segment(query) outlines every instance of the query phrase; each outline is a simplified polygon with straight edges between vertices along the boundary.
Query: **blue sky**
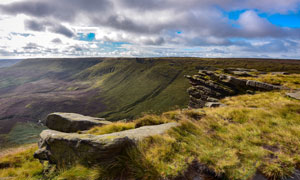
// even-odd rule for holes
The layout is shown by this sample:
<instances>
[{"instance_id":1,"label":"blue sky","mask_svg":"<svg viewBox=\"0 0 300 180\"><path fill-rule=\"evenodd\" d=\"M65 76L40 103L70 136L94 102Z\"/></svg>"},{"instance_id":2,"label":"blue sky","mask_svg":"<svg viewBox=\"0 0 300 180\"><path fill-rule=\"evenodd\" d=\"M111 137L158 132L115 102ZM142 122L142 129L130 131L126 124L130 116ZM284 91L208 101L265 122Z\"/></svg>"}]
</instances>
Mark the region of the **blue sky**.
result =
<instances>
[{"instance_id":1,"label":"blue sky","mask_svg":"<svg viewBox=\"0 0 300 180\"><path fill-rule=\"evenodd\" d=\"M245 0L241 1L231 0L188 0L184 1L170 0L87 0L61 0L0 0L0 58L60 57L91 56L120 57L142 57L175 56L218 57L259 57L300 59L300 0Z\"/></svg>"},{"instance_id":2,"label":"blue sky","mask_svg":"<svg viewBox=\"0 0 300 180\"><path fill-rule=\"evenodd\" d=\"M300 28L300 11L296 12L290 12L286 14L274 13L275 14L271 13L261 12L257 10L252 10L256 12L259 17L267 19L269 22L277 26L281 27L296 28ZM249 10L250 9L239 9L241 10L228 11L224 11L223 9L224 16L231 20L235 20L235 21L239 19L240 15Z\"/></svg>"}]
</instances>

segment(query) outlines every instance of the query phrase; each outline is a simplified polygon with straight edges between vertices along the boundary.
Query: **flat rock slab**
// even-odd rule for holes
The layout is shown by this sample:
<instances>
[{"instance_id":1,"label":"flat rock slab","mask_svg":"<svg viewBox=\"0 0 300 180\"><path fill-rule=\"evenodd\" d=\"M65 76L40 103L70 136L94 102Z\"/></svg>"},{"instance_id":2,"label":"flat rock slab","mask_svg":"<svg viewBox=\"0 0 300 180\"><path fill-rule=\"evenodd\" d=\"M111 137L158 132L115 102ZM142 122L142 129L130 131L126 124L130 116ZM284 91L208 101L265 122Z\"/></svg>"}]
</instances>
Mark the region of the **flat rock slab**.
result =
<instances>
[{"instance_id":1,"label":"flat rock slab","mask_svg":"<svg viewBox=\"0 0 300 180\"><path fill-rule=\"evenodd\" d=\"M295 99L300 100L300 91L296 91L298 92L290 93L286 93L286 95L290 97Z\"/></svg>"},{"instance_id":2,"label":"flat rock slab","mask_svg":"<svg viewBox=\"0 0 300 180\"><path fill-rule=\"evenodd\" d=\"M100 126L104 125L111 124L111 122L107 121L103 118L99 118L87 116L82 115L74 113L62 113L58 112L60 113L53 113L48 115L46 122L46 126L50 129L59 131L64 132L75 132L80 131L87 130L95 126Z\"/></svg>"},{"instance_id":3,"label":"flat rock slab","mask_svg":"<svg viewBox=\"0 0 300 180\"><path fill-rule=\"evenodd\" d=\"M46 160L53 164L55 164L60 167L66 166L77 163L84 163L90 165L113 160L116 156L121 153L129 146L135 145L139 141L149 136L158 135L165 133L168 130L173 127L178 126L178 123L169 123L165 124L152 126L145 126L135 129L129 130L113 133L101 135L84 134L72 133L66 133L53 130L45 130L40 134L39 149L35 152L34 157L41 160Z\"/></svg>"}]
</instances>

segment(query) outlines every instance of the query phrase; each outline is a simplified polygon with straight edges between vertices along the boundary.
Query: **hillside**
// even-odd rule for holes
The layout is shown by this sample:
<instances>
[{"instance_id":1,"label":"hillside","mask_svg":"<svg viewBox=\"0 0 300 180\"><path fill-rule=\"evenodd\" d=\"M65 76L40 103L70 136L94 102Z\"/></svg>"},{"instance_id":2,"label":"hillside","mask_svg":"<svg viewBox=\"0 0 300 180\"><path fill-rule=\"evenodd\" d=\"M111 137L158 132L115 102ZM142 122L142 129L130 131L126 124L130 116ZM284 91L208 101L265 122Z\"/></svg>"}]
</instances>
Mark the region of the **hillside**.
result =
<instances>
[{"instance_id":1,"label":"hillside","mask_svg":"<svg viewBox=\"0 0 300 180\"><path fill-rule=\"evenodd\" d=\"M111 120L132 119L141 116L142 113L160 113L177 108L184 108L188 103L188 95L185 90L189 87L188 81L184 79L184 75L189 74L194 74L200 69L209 69L233 67L252 68L264 71L275 71L300 72L300 61L284 60L244 59L212 59L190 58L151 58L147 59L143 58L139 59L117 58L82 58L80 59L33 59L25 60L11 67L0 69L0 142L2 145L7 144L20 144L32 142L36 140L38 134L43 128L35 124L40 120L44 120L46 115L52 112L58 111L63 112L72 112L101 117Z\"/></svg>"},{"instance_id":2,"label":"hillside","mask_svg":"<svg viewBox=\"0 0 300 180\"><path fill-rule=\"evenodd\" d=\"M162 136L152 136L140 142L136 148L128 149L114 161L109 163L103 163L99 162L99 166L90 167L85 165L79 164L62 169L42 163L32 157L37 148L33 145L29 146L0 158L0 177L13 177L17 179L64 179L69 180L92 179L96 180L113 179L167 179L171 180L176 179L190 180L196 177L207 180L219 180L223 179L238 180L246 180L250 179L257 180L268 180L295 179L291 177L299 167L299 140L300 101L286 97L284 91L274 92L258 93L254 95L242 95L223 99L222 103L226 104L226 107L185 110L178 110L166 112L159 116L155 115L148 115L129 123L118 122L82 133L103 134L130 129L140 126L170 122L178 122L180 126L173 128ZM263 175L269 179L263 178Z\"/></svg>"},{"instance_id":3,"label":"hillside","mask_svg":"<svg viewBox=\"0 0 300 180\"><path fill-rule=\"evenodd\" d=\"M13 148L1 152L0 163L0 178L29 179L132 179L186 179L201 178L207 180L231 179L235 180L288 179L296 176L299 168L299 143L300 101L289 97L285 93L291 91L285 88L300 89L299 61L262 60L248 59L248 66L242 66L244 61L235 59L226 61L206 59L113 59L107 59L99 60L93 59L85 62L89 65L82 62L85 67L77 71L65 67L61 69L57 68L56 64L65 60L51 60L34 63L27 67L28 71L23 71L26 81L18 82L10 93L18 93L17 89L34 82L29 75L30 69L34 64L39 65L42 71L36 71L43 78L36 81L44 81L45 77L52 81L49 86L55 87L64 83L65 87L58 87L50 92L35 92L42 87L49 88L42 83L30 88L23 88L28 94L21 97L27 100L34 94L49 101L44 95L50 93L50 97L57 102L55 107L51 106L47 108L67 108L66 104L60 104L60 98L65 97L78 99L80 93L83 102L88 97L97 98L103 107L101 112L91 108L90 114L108 118L114 120L125 118L136 120L128 122L121 121L77 133L78 136L86 137L94 135L105 135L110 141L114 138L110 133L136 129L146 126L175 122L179 125L172 128L162 135L154 135L139 141L137 146L127 149L113 161L106 163L99 162L96 166L89 166L87 162L75 164L67 167L50 165L46 162L42 165L32 154L38 149L34 144L20 148ZM254 76L240 78L246 80L255 80L287 87L280 90L273 90L269 92L255 92L227 97L220 100L225 106L215 108L185 109L189 99L186 89L191 86L182 76L186 74L194 75L200 69L216 69L216 67L240 67L255 68L265 71L270 64L274 64L269 70L277 73L258 72L253 71ZM12 143L19 144L34 142L37 134L41 131L42 127L30 122L17 122L12 129L4 138ZM43 76L46 62L56 66L48 66L51 76ZM208 77L210 71L202 71L197 74L208 73L202 77L211 82L214 76ZM26 66L26 61L24 65L11 67L16 69ZM139 117L142 112L157 113L144 115ZM83 104L82 110L77 112L82 114L86 108ZM39 60L30 60L29 62L39 62ZM85 106L93 107L87 102ZM283 70L289 74L278 72ZM62 71L69 75L63 76ZM215 72L224 72L222 69ZM60 147L61 143L55 143ZM64 162L66 157L60 160Z\"/></svg>"},{"instance_id":4,"label":"hillside","mask_svg":"<svg viewBox=\"0 0 300 180\"><path fill-rule=\"evenodd\" d=\"M8 67L13 65L21 61L22 60L10 59L8 60L4 59L0 59L0 68Z\"/></svg>"}]
</instances>

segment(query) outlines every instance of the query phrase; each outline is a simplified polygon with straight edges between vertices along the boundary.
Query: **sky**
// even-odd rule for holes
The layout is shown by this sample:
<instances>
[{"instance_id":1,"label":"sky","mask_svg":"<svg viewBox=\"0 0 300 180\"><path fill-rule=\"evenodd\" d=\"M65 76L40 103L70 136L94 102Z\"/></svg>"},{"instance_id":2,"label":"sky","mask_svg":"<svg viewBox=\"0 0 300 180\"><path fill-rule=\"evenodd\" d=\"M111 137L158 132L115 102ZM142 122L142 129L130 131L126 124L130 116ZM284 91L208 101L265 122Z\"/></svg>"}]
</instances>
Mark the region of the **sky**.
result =
<instances>
[{"instance_id":1,"label":"sky","mask_svg":"<svg viewBox=\"0 0 300 180\"><path fill-rule=\"evenodd\" d=\"M0 0L0 58L4 59L13 58L60 57L170 57L176 56L187 57L236 57L271 58L300 59L300 0L180 0L41 0Z\"/></svg>"}]
</instances>

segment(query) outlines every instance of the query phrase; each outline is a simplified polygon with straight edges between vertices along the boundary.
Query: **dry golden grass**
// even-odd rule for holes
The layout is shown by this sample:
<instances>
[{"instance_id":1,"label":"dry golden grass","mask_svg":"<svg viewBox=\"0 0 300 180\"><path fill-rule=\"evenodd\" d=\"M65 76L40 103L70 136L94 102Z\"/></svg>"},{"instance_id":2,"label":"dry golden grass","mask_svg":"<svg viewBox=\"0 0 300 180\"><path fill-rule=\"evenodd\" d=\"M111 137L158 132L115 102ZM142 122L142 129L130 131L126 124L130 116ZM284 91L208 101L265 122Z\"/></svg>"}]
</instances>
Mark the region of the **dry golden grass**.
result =
<instances>
[{"instance_id":1,"label":"dry golden grass","mask_svg":"<svg viewBox=\"0 0 300 180\"><path fill-rule=\"evenodd\" d=\"M272 84L286 86L284 87L289 87L295 89L300 88L300 74L296 74L282 75L269 73L267 74L258 75L258 77L249 77L245 78L248 79L255 80Z\"/></svg>"}]
</instances>

